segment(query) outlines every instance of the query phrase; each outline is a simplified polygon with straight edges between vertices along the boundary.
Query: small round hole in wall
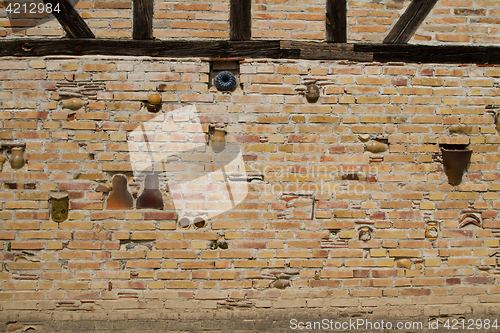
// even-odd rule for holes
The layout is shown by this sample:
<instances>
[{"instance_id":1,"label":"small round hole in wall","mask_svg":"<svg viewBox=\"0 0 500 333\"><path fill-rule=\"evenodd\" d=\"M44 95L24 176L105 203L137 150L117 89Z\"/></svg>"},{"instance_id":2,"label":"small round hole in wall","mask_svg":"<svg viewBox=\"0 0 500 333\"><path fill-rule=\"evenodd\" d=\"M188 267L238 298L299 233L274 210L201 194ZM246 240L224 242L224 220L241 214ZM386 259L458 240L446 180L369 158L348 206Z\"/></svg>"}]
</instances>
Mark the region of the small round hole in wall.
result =
<instances>
[{"instance_id":1,"label":"small round hole in wall","mask_svg":"<svg viewBox=\"0 0 500 333\"><path fill-rule=\"evenodd\" d=\"M231 91L235 90L236 86L236 79L234 75L230 72L226 71L223 71L216 76L215 80L215 84L216 88L220 91Z\"/></svg>"}]
</instances>

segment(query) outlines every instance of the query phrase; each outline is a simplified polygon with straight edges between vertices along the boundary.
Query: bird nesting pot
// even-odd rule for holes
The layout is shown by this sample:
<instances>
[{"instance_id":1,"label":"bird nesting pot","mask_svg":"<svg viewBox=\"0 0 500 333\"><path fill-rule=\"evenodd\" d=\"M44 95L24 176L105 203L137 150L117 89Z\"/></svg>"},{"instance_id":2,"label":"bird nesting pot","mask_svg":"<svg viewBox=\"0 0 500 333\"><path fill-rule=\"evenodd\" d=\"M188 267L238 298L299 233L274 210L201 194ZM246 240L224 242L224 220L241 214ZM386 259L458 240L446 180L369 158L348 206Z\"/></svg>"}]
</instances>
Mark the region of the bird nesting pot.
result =
<instances>
[{"instance_id":1,"label":"bird nesting pot","mask_svg":"<svg viewBox=\"0 0 500 333\"><path fill-rule=\"evenodd\" d=\"M378 141L373 140L365 145L365 151L368 151L374 153L379 153L387 151L389 147L388 144L383 143Z\"/></svg>"},{"instance_id":2,"label":"bird nesting pot","mask_svg":"<svg viewBox=\"0 0 500 333\"><path fill-rule=\"evenodd\" d=\"M212 150L216 153L220 153L221 152L225 149L226 137L226 130L222 129L215 128L212 133L210 138Z\"/></svg>"},{"instance_id":3,"label":"bird nesting pot","mask_svg":"<svg viewBox=\"0 0 500 333\"><path fill-rule=\"evenodd\" d=\"M442 158L445 172L448 178L449 184L454 185L458 185L462 182L462 178L464 173L469 165L472 153L472 150L468 149L446 149L442 148Z\"/></svg>"},{"instance_id":4,"label":"bird nesting pot","mask_svg":"<svg viewBox=\"0 0 500 333\"><path fill-rule=\"evenodd\" d=\"M147 109L149 112L156 113L160 111L162 107L162 99L160 94L158 93L153 93L148 97L147 108Z\"/></svg>"},{"instance_id":5,"label":"bird nesting pot","mask_svg":"<svg viewBox=\"0 0 500 333\"><path fill-rule=\"evenodd\" d=\"M77 110L81 108L84 104L84 102L82 99L76 98L71 98L73 99L68 99L63 101L62 103L62 107L68 109L73 110Z\"/></svg>"},{"instance_id":6,"label":"bird nesting pot","mask_svg":"<svg viewBox=\"0 0 500 333\"><path fill-rule=\"evenodd\" d=\"M62 222L67 220L69 212L69 201L68 194L62 193L55 194L51 194L50 199L50 207L51 205L50 213L51 219L55 222Z\"/></svg>"},{"instance_id":7,"label":"bird nesting pot","mask_svg":"<svg viewBox=\"0 0 500 333\"><path fill-rule=\"evenodd\" d=\"M318 86L314 84L309 84L308 86L307 84L305 95L306 98L309 103L316 103L318 100L320 95L320 91Z\"/></svg>"},{"instance_id":8,"label":"bird nesting pot","mask_svg":"<svg viewBox=\"0 0 500 333\"><path fill-rule=\"evenodd\" d=\"M136 208L141 209L158 209L162 210L164 205L163 202L162 195L159 189L159 182L157 174L150 174L146 176L145 183L145 187L143 193L139 197L136 204Z\"/></svg>"},{"instance_id":9,"label":"bird nesting pot","mask_svg":"<svg viewBox=\"0 0 500 333\"><path fill-rule=\"evenodd\" d=\"M434 240L438 238L439 231L439 227L437 222L431 221L427 223L425 234L425 238L430 240Z\"/></svg>"},{"instance_id":10,"label":"bird nesting pot","mask_svg":"<svg viewBox=\"0 0 500 333\"><path fill-rule=\"evenodd\" d=\"M10 163L12 168L13 169L18 169L22 168L25 164L25 160L23 156L23 148L17 147L11 149Z\"/></svg>"}]
</instances>

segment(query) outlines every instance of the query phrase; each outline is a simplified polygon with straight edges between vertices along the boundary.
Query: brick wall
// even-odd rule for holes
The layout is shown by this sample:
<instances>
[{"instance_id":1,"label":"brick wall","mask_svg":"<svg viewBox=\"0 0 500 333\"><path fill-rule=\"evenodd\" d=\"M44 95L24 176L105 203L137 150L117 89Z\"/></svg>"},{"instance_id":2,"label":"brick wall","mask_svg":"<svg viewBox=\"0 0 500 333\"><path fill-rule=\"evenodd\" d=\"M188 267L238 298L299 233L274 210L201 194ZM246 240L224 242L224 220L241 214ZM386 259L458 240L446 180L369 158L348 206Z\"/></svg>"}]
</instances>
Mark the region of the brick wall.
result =
<instances>
[{"instance_id":1,"label":"brick wall","mask_svg":"<svg viewBox=\"0 0 500 333\"><path fill-rule=\"evenodd\" d=\"M25 145L26 166L13 171L7 160L0 175L1 301L2 310L29 309L190 308L255 307L260 308L400 305L445 304L487 307L499 302L497 254L499 246L499 138L489 106L500 104L499 92L500 68L492 66L355 63L340 61L247 60L240 63L242 85L233 93L220 93L209 83L211 64L204 59L123 59L104 57L54 58L0 60L0 137L3 157L9 155L9 144ZM110 210L105 207L113 174L126 174L129 191L136 196L142 192L143 182L133 177L127 138L132 129L159 115L147 112L143 104L150 92L161 89L164 114L185 104L195 105L205 132L211 124L226 125L228 141L240 144L248 175L264 176L249 183L249 194L240 205L211 220L205 229L180 230L176 224L177 216L170 191L162 190L165 210ZM473 151L469 168L459 186L450 185L439 160L440 144L468 144ZM69 194L69 220L57 223L49 215L49 196L55 193ZM308 104L303 96L304 84L315 81L320 87L321 97L317 104ZM61 102L69 93L82 98L86 106L76 111L61 108ZM388 143L390 150L379 154L366 152L364 140L378 139ZM430 222L437 222L437 240L425 236ZM210 249L212 243L223 235L229 248ZM462 218L470 213L476 222L461 227ZM166 136L175 134L175 122L163 128ZM360 233L371 228L371 239L361 237Z\"/></svg>"},{"instance_id":2,"label":"brick wall","mask_svg":"<svg viewBox=\"0 0 500 333\"><path fill-rule=\"evenodd\" d=\"M439 0L431 12L410 42L414 43L435 45L450 44L496 45L500 43L499 34L500 10L496 0ZM306 4L289 0L259 0L252 3L252 39L265 39L325 40L324 14L325 10L325 1L310 1ZM229 1L210 1L198 0L189 2L163 1L155 1L154 36L160 39L192 38L197 39L228 39ZM348 42L381 42L411 1L379 1L360 0L347 2L348 14ZM132 14L131 1L79 1L75 6L97 37L118 38L131 38ZM0 37L60 37L64 35L64 31L56 20L47 21L46 15L25 17L17 17L10 22L6 12L2 11L0 15Z\"/></svg>"}]
</instances>

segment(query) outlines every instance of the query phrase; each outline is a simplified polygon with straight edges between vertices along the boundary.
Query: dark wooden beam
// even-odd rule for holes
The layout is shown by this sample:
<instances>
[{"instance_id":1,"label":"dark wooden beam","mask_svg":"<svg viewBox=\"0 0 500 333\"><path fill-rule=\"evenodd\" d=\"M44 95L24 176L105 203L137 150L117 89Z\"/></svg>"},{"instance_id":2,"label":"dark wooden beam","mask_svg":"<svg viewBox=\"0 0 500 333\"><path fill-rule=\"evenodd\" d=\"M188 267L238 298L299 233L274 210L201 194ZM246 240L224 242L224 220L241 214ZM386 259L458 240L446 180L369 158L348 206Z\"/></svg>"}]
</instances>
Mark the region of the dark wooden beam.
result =
<instances>
[{"instance_id":1,"label":"dark wooden beam","mask_svg":"<svg viewBox=\"0 0 500 333\"><path fill-rule=\"evenodd\" d=\"M154 4L154 0L133 0L133 39L138 40L142 40L153 39L153 22Z\"/></svg>"},{"instance_id":2,"label":"dark wooden beam","mask_svg":"<svg viewBox=\"0 0 500 333\"><path fill-rule=\"evenodd\" d=\"M493 46L489 47L483 46L432 46L401 44L355 44L354 49L355 52L373 52L373 61L382 62L431 63L470 64L500 64L500 47Z\"/></svg>"},{"instance_id":3,"label":"dark wooden beam","mask_svg":"<svg viewBox=\"0 0 500 333\"><path fill-rule=\"evenodd\" d=\"M346 0L327 0L326 9L326 42L347 43L347 22L346 18L347 14L346 9Z\"/></svg>"},{"instance_id":4,"label":"dark wooden beam","mask_svg":"<svg viewBox=\"0 0 500 333\"><path fill-rule=\"evenodd\" d=\"M226 58L299 58L300 50L281 49L279 41L192 41L152 40L130 40L102 39L98 38L93 40L77 39L21 39L5 41L0 41L0 56L22 56L35 57L57 55L69 55L73 56L94 55L133 56L169 57Z\"/></svg>"},{"instance_id":5,"label":"dark wooden beam","mask_svg":"<svg viewBox=\"0 0 500 333\"><path fill-rule=\"evenodd\" d=\"M281 49L296 49L300 50L300 59L315 60L345 60L366 62L373 60L373 52L354 52L354 44L332 43L303 42L287 41L281 41Z\"/></svg>"},{"instance_id":6,"label":"dark wooden beam","mask_svg":"<svg viewBox=\"0 0 500 333\"><path fill-rule=\"evenodd\" d=\"M251 0L230 0L230 16L229 20L230 36L230 40L237 41L246 41L251 39Z\"/></svg>"},{"instance_id":7,"label":"dark wooden beam","mask_svg":"<svg viewBox=\"0 0 500 333\"><path fill-rule=\"evenodd\" d=\"M59 12L53 11L51 12L56 18L67 33L68 37L75 38L96 38L81 16L76 11L68 0L42 0L46 4L51 4L53 9L58 5Z\"/></svg>"},{"instance_id":8,"label":"dark wooden beam","mask_svg":"<svg viewBox=\"0 0 500 333\"><path fill-rule=\"evenodd\" d=\"M173 57L181 58L188 57L217 59L228 58L236 58L251 59L260 58L326 60L338 60L415 63L492 64L500 64L500 47L496 46L487 47L483 46L431 46L400 44L341 44L268 40L242 41L199 41L145 40L89 39L17 39L0 41L0 57L14 56L19 57L34 57L64 55L73 56L96 55L129 56Z\"/></svg>"},{"instance_id":9,"label":"dark wooden beam","mask_svg":"<svg viewBox=\"0 0 500 333\"><path fill-rule=\"evenodd\" d=\"M383 42L385 44L403 44L408 42L412 37L418 28L430 12L438 0L413 0L386 37Z\"/></svg>"}]
</instances>

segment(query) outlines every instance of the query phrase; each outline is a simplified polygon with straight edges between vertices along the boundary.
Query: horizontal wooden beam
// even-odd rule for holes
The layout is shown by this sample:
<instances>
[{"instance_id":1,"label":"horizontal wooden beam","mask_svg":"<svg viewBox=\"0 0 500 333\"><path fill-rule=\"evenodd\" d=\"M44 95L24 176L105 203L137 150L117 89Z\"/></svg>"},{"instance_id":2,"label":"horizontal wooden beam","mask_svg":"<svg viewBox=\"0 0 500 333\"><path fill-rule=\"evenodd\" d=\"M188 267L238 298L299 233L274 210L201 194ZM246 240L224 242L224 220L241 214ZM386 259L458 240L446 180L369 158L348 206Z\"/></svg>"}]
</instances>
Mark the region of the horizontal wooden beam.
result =
<instances>
[{"instance_id":1,"label":"horizontal wooden beam","mask_svg":"<svg viewBox=\"0 0 500 333\"><path fill-rule=\"evenodd\" d=\"M68 0L42 0L46 4L51 4L53 9L57 7L58 11L52 11L52 15L54 15L66 32L69 38L96 38L89 27Z\"/></svg>"},{"instance_id":2,"label":"horizontal wooden beam","mask_svg":"<svg viewBox=\"0 0 500 333\"><path fill-rule=\"evenodd\" d=\"M99 39L47 39L43 40L37 39L16 39L18 40L0 41L0 56L27 56L31 57L65 55L77 56L90 55L137 56L165 57L184 58L188 57L199 58L209 57L218 58L299 58L299 50L280 49L280 41L185 41L135 40Z\"/></svg>"},{"instance_id":3,"label":"horizontal wooden beam","mask_svg":"<svg viewBox=\"0 0 500 333\"><path fill-rule=\"evenodd\" d=\"M429 63L472 64L500 64L500 47L492 46L431 46L404 44L357 44L353 47L355 52L373 52L373 61L382 62L396 62L419 63Z\"/></svg>"},{"instance_id":4,"label":"horizontal wooden beam","mask_svg":"<svg viewBox=\"0 0 500 333\"><path fill-rule=\"evenodd\" d=\"M95 55L124 56L139 56L185 58L212 58L216 59L229 58L271 58L321 60L336 60L421 63L490 64L500 64L500 47L468 46L431 46L400 44L340 44L308 42L280 41L197 41L143 40L91 39L18 39L0 41L0 57L12 56L25 57L35 57L65 55L72 56Z\"/></svg>"},{"instance_id":5,"label":"horizontal wooden beam","mask_svg":"<svg viewBox=\"0 0 500 333\"><path fill-rule=\"evenodd\" d=\"M281 41L281 49L296 49L300 50L300 59L317 60L344 60L368 62L373 60L373 54L370 52L354 52L354 44L330 43L304 42L286 41Z\"/></svg>"}]
</instances>

